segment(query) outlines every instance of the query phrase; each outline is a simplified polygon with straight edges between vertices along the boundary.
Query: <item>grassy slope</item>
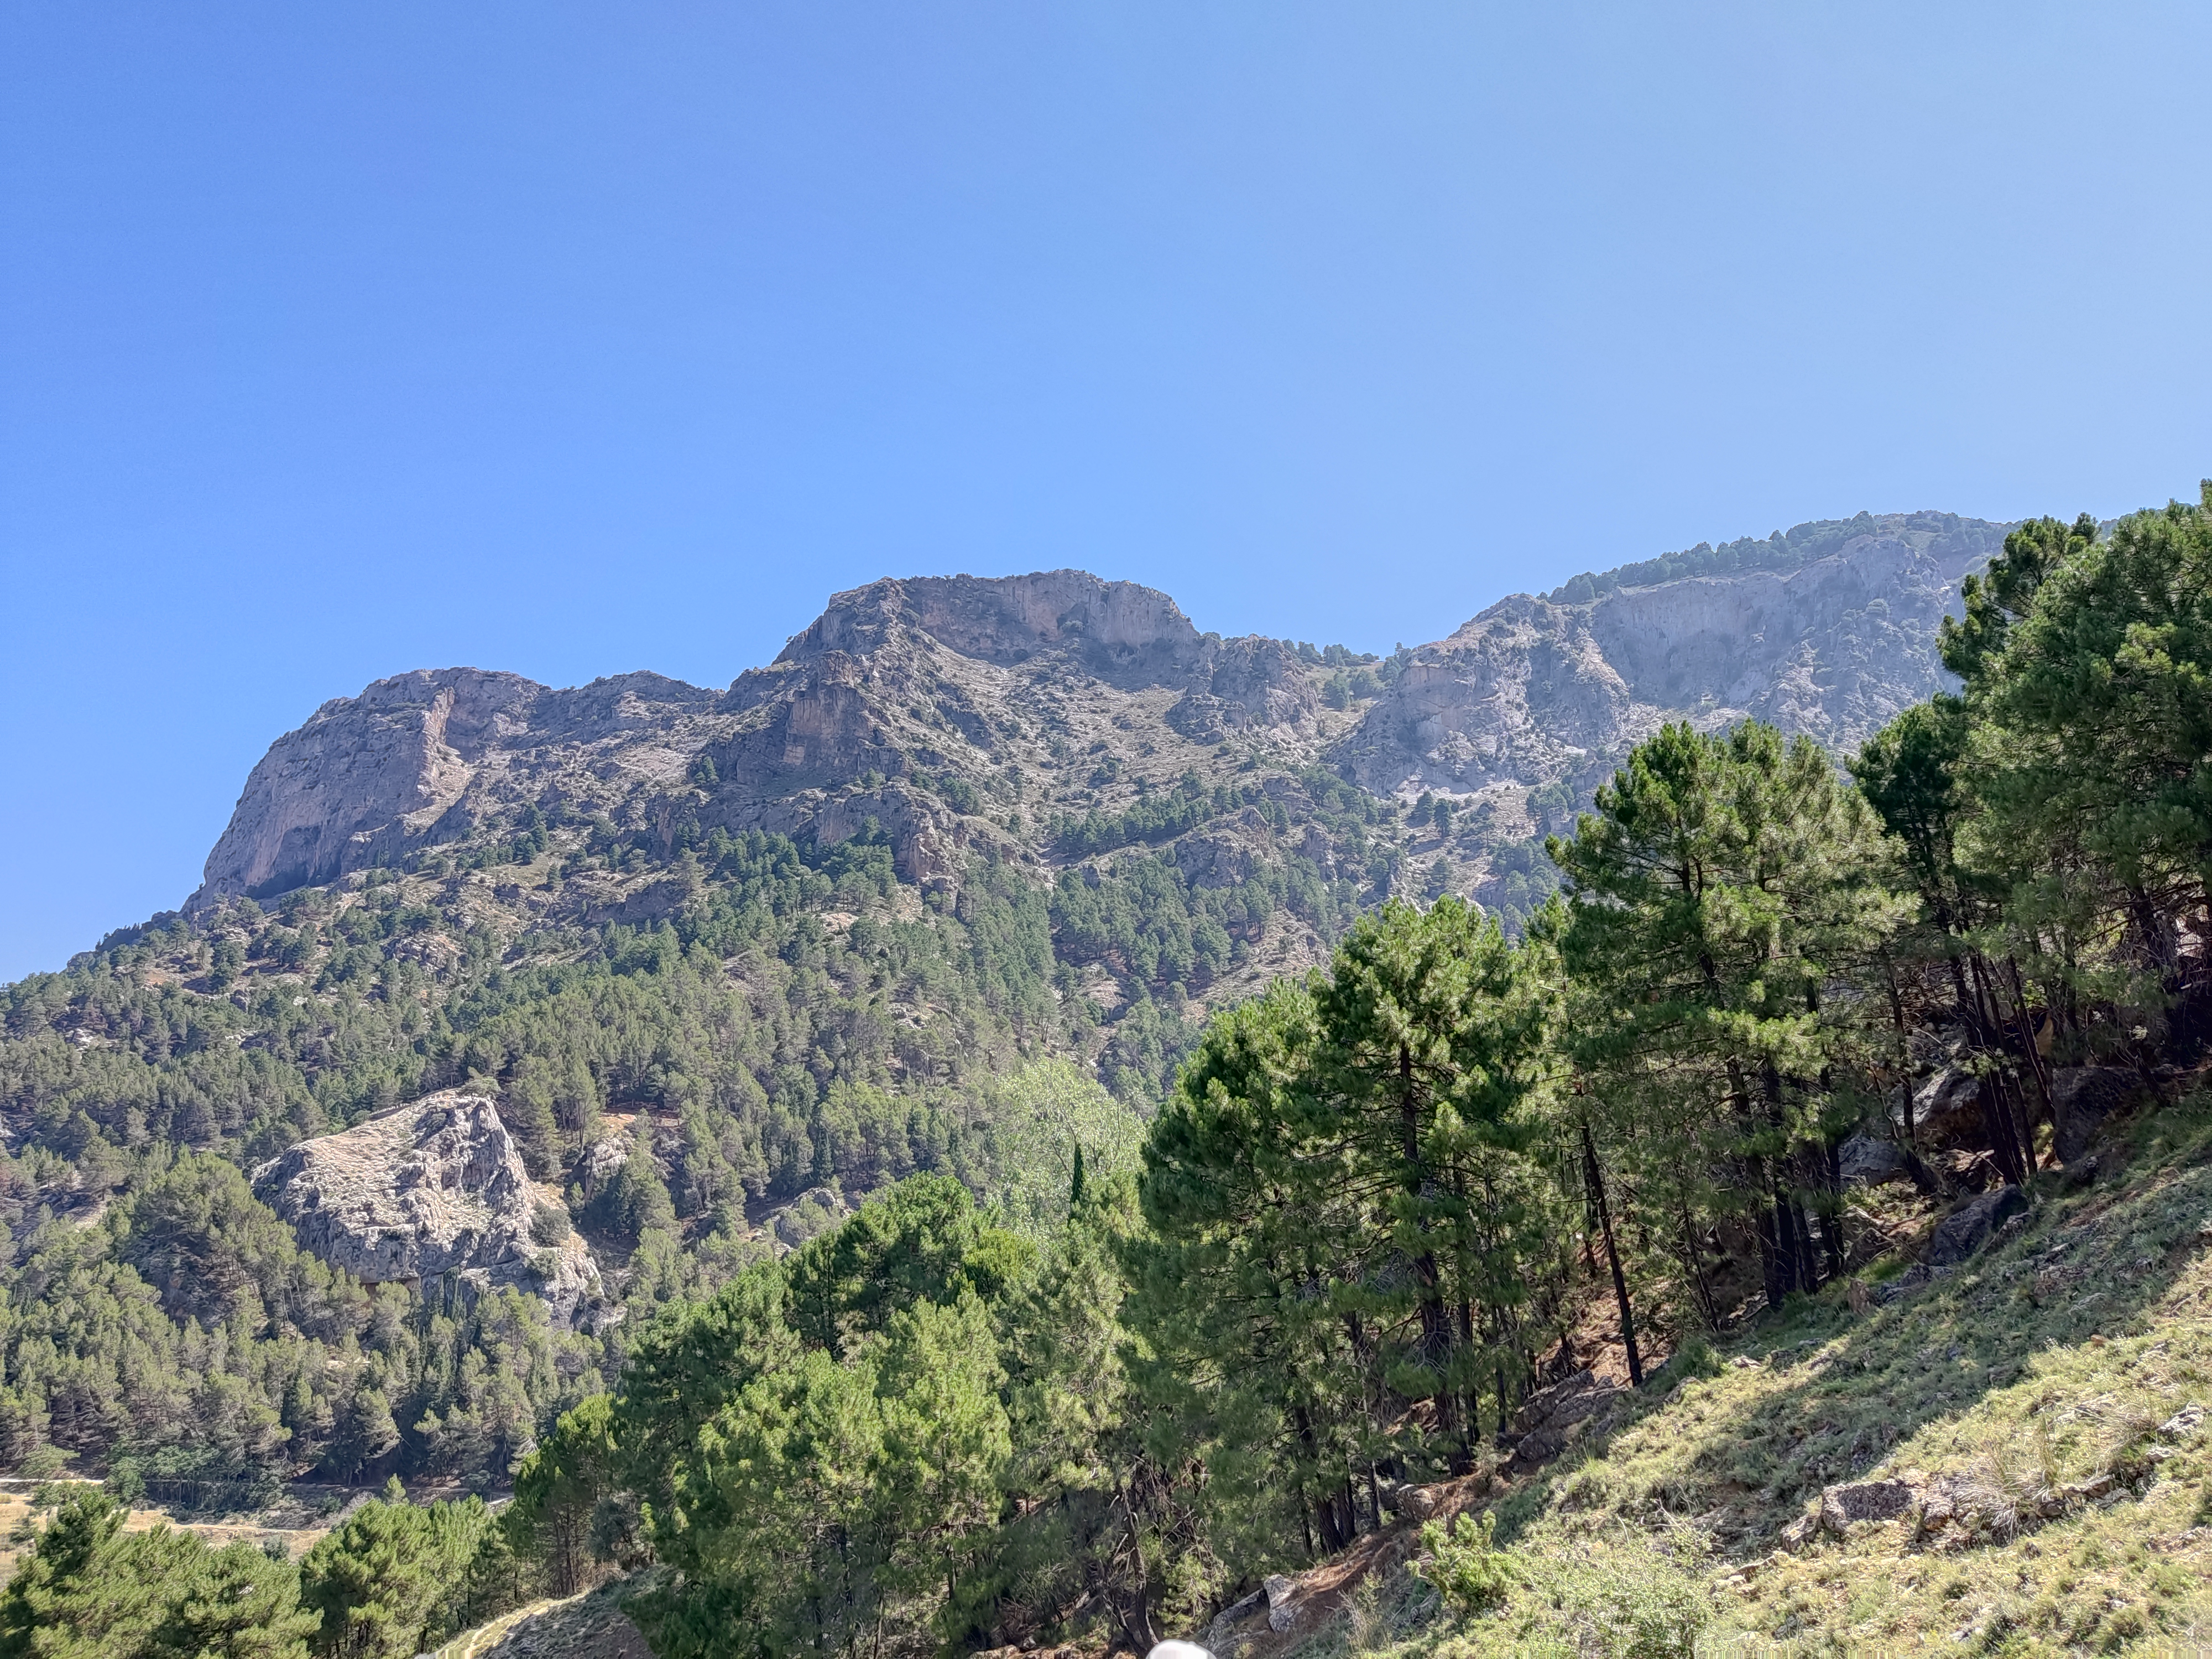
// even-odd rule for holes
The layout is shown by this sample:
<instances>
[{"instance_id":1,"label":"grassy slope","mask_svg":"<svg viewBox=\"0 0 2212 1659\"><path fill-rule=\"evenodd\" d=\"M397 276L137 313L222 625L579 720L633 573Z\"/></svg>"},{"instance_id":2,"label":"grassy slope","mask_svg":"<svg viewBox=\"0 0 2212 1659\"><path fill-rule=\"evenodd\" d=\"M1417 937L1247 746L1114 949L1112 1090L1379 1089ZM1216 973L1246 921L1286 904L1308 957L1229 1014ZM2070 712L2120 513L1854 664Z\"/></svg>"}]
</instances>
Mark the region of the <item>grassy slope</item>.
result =
<instances>
[{"instance_id":1,"label":"grassy slope","mask_svg":"<svg viewBox=\"0 0 2212 1659\"><path fill-rule=\"evenodd\" d=\"M1863 1316L1852 1316L1839 1290L1808 1300L1708 1353L1686 1354L1495 1510L1509 1590L1486 1613L1447 1611L1429 1588L1402 1572L1368 1587L1298 1647L1310 1659L1345 1650L1417 1659L1509 1651L1657 1654L1701 1652L2104 1651L2212 1644L2212 1443L2203 1431L2162 1437L2157 1431L2193 1401L2212 1406L2212 1092L2127 1126L2096 1183L2070 1193L2048 1175L2025 1223L1956 1273ZM1816 1503L1823 1485L1898 1474L1953 1478L1978 1520L1922 1534L1911 1516L1785 1548L1784 1534ZM2069 1498L2060 1489L2110 1474L2110 1492Z\"/></svg>"}]
</instances>

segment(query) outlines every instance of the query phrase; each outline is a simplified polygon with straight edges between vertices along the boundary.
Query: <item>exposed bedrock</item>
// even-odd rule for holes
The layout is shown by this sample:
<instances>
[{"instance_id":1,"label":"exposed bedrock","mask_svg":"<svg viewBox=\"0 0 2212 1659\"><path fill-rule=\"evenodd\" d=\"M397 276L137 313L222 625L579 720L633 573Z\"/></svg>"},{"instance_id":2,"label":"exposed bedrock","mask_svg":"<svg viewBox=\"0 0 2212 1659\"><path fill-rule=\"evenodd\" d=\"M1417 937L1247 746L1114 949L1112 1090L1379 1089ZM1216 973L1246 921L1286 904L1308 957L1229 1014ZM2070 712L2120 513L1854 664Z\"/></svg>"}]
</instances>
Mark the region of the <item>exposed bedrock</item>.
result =
<instances>
[{"instance_id":1,"label":"exposed bedrock","mask_svg":"<svg viewBox=\"0 0 2212 1659\"><path fill-rule=\"evenodd\" d=\"M507 1285L544 1298L556 1320L568 1324L599 1290L599 1274L588 1249L573 1231L558 1245L540 1245L531 1236L536 1197L517 1150L489 1098L449 1090L382 1114L341 1132L301 1142L252 1172L256 1191L290 1224L301 1247L366 1283L404 1282L431 1291L444 1280L466 1297Z\"/></svg>"}]
</instances>

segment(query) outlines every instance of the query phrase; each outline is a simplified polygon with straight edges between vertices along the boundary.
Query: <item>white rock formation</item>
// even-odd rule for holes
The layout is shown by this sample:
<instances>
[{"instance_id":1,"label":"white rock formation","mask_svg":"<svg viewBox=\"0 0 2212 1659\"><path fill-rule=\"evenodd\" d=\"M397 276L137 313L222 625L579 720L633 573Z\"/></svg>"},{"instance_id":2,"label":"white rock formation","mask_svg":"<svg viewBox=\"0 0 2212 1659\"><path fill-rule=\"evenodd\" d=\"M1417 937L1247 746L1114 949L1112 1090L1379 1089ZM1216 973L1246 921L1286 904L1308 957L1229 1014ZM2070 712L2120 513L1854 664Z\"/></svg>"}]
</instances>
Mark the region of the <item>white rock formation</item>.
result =
<instances>
[{"instance_id":1,"label":"white rock formation","mask_svg":"<svg viewBox=\"0 0 2212 1659\"><path fill-rule=\"evenodd\" d=\"M253 1172L254 1188L293 1228L301 1247L367 1283L402 1281L429 1290L446 1280L467 1297L507 1285L544 1297L557 1322L569 1324L599 1290L599 1273L586 1246L573 1231L559 1245L540 1245L531 1237L534 1195L520 1158L489 1098L447 1091L375 1116L342 1132L299 1143Z\"/></svg>"}]
</instances>

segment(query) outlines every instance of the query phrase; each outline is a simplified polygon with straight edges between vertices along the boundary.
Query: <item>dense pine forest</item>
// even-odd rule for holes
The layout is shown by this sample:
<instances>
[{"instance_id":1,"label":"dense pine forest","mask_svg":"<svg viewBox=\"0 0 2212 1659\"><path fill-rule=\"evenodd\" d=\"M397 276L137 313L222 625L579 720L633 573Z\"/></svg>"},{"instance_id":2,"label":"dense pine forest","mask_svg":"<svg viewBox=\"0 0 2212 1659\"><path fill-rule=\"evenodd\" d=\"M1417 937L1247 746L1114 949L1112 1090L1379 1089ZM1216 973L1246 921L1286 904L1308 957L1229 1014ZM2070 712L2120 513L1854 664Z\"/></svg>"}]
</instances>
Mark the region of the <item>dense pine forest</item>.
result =
<instances>
[{"instance_id":1,"label":"dense pine forest","mask_svg":"<svg viewBox=\"0 0 2212 1659\"><path fill-rule=\"evenodd\" d=\"M1867 1316L1933 1275L1899 1241L1972 1212L1986 1236L2091 1165L2100 1128L2190 1103L2212 1024L2212 483L2198 504L2016 527L1942 628L1951 691L1909 708L1845 755L1758 721L1662 726L1579 802L1496 838L1488 905L1427 880L1409 845L1454 846L1451 804L1378 799L1312 765L1246 785L1234 769L1035 825L1064 860L1048 876L979 842L957 885L906 882L880 824L835 843L695 819L638 826L532 805L462 848L161 920L6 991L0 1165L0 1466L43 1483L40 1529L0 1598L0 1655L413 1655L510 1607L622 1579L626 1611L660 1656L919 1655L1075 1642L1095 1652L1196 1633L1270 1583L1401 1535L1416 1555L1390 1642L1527 1644L1534 1470L1569 1451L1531 1426L1563 1387L1654 1402L1723 1370L1717 1347L1821 1310ZM576 1229L621 1289L568 1322L532 1296L360 1282L301 1246L253 1180L284 1149L441 1089L494 1099L558 1238ZM546 885L644 868L678 900L653 919L507 937L453 902L468 868ZM241 1510L301 1481L360 1488L301 1559L123 1523L134 1501L185 1515ZM1617 1620L1554 1610L1542 1639L1588 1651L1682 1652L1726 1610L1638 1579ZM1203 883L1159 844L1243 815L1291 851ZM1873 1440L1752 1481L1784 1510L1887 1449ZM1328 705L1375 694L1403 662L1315 653ZM1712 556L1765 569L1820 556L1783 540ZM1321 959L1301 972L1272 966L1293 936ZM1444 1492L1468 1516L1419 1532Z\"/></svg>"}]
</instances>

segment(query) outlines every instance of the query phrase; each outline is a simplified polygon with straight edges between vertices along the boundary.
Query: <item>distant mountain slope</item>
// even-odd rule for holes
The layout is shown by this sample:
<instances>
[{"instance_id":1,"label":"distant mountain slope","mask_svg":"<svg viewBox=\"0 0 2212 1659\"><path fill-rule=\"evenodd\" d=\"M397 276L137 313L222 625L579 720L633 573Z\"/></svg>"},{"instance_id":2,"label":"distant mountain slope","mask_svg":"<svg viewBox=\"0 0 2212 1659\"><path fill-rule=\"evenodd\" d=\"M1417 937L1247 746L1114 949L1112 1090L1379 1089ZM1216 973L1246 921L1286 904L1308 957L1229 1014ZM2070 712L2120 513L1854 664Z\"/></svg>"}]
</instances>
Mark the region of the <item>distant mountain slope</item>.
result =
<instances>
[{"instance_id":1,"label":"distant mountain slope","mask_svg":"<svg viewBox=\"0 0 2212 1659\"><path fill-rule=\"evenodd\" d=\"M1378 792L1536 790L1565 779L1584 785L1666 719L1687 718L1709 727L1755 717L1846 751L1900 710L1948 684L1936 653L1936 626L1966 574L2000 549L2006 526L1934 513L1849 520L1852 534L1818 557L1800 561L1784 538L1738 555L1750 567L1634 586L1583 576L1546 599L1519 594L1497 603L1442 641L1423 647L1340 751L1364 787ZM1695 568L1716 562L1674 555Z\"/></svg>"},{"instance_id":2,"label":"distant mountain slope","mask_svg":"<svg viewBox=\"0 0 2212 1659\"><path fill-rule=\"evenodd\" d=\"M748 671L721 694L639 672L564 691L479 669L416 671L326 704L257 766L192 902L275 893L510 832L528 812L650 831L671 856L687 833L759 829L831 845L866 831L888 841L902 881L951 890L969 858L988 855L1047 871L1132 842L1166 847L1194 882L1223 881L1291 846L1322 872L1358 871L1388 891L1421 855L1419 884L1496 896L1492 852L1559 821L1632 743L1669 717L1715 726L1752 715L1843 750L1943 683L1934 633L1962 577L1998 547L2005 526L1925 512L1802 526L1771 541L1701 549L1576 581L1549 598L1505 598L1442 641L1382 662L1269 639L1202 635L1164 593L1068 570L1014 577L884 580L841 595L768 666ZM1310 787L1323 768L1382 804L1431 791L1482 809L1424 838L1420 824L1378 864L1373 838L1315 826ZM573 920L648 917L652 896L605 881L535 908Z\"/></svg>"}]
</instances>

